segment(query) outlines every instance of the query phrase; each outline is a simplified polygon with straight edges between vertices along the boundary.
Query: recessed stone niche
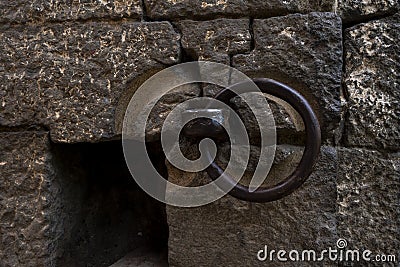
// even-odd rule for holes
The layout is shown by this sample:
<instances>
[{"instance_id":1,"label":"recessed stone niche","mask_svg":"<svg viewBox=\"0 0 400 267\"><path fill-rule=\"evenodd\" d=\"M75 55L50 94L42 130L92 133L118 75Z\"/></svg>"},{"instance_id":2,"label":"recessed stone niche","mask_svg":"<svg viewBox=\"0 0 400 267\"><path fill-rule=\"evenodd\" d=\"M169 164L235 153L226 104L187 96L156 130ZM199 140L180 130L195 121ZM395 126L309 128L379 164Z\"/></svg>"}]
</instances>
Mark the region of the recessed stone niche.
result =
<instances>
[{"instance_id":1,"label":"recessed stone niche","mask_svg":"<svg viewBox=\"0 0 400 267\"><path fill-rule=\"evenodd\" d=\"M166 220L165 205L151 198L137 185L131 176L125 162L120 141L113 141L104 143L58 144L51 145L57 180L60 189L58 203L59 212L52 215L57 217L58 225L54 226L60 236L57 246L57 255L55 266L109 266L132 251L136 251L135 257L148 254L157 255L160 261L167 261L166 254L167 250L168 228ZM155 157L161 153L152 153L154 162L163 162L163 159ZM154 151L156 146L149 144L149 151ZM163 166L158 164L159 171L164 174Z\"/></svg>"}]
</instances>

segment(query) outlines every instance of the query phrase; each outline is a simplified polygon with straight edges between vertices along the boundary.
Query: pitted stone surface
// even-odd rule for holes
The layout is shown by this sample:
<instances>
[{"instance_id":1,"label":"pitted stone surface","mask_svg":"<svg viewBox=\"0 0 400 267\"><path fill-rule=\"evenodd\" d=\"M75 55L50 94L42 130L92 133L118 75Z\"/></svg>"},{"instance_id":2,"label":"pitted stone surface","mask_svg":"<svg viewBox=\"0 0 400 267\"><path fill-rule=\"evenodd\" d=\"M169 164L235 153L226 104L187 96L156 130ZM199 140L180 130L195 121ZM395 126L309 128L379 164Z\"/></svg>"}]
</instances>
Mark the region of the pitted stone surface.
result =
<instances>
[{"instance_id":1,"label":"pitted stone surface","mask_svg":"<svg viewBox=\"0 0 400 267\"><path fill-rule=\"evenodd\" d=\"M400 14L388 18L358 25L347 30L345 34L346 61L344 82L349 101L349 114L346 122L347 132L346 141L348 145L365 147L400 149L400 68Z\"/></svg>"},{"instance_id":2,"label":"pitted stone surface","mask_svg":"<svg viewBox=\"0 0 400 267\"><path fill-rule=\"evenodd\" d=\"M215 19L217 20L205 21L198 21L186 20L178 22L176 24L182 34L181 41L182 47L190 57L197 60L210 61L224 64L230 66L230 61L231 55L242 53L246 53L250 51L251 47L250 20L248 19ZM205 96L213 95L213 92L217 92L222 89L219 86L210 84L202 84L202 91ZM218 73L219 78L224 77L227 84L229 82L230 71L222 73Z\"/></svg>"},{"instance_id":3,"label":"pitted stone surface","mask_svg":"<svg viewBox=\"0 0 400 267\"><path fill-rule=\"evenodd\" d=\"M197 208L180 208L167 206L168 223L170 228L169 251L169 260L170 266L213 266L217 265L230 266L259 266L261 262L257 258L257 252L267 244L269 250L274 249L299 249L313 249L319 251L326 247L334 246L337 239L336 226L336 179L337 157L336 149L329 147L323 147L315 170L303 186L291 195L278 201L264 204L251 203L238 200L230 196L226 196L211 204ZM269 179L279 178L290 173L297 163L297 159L301 154L301 147L283 146L278 148L278 152ZM183 181L204 179L208 176L204 173L196 174L183 173L168 165L169 173L169 181L176 183ZM297 262L274 262L274 266L299 266Z\"/></svg>"},{"instance_id":4,"label":"pitted stone surface","mask_svg":"<svg viewBox=\"0 0 400 267\"><path fill-rule=\"evenodd\" d=\"M209 21L195 21L187 20L176 23L182 35L181 41L183 49L194 59L203 60L208 60L229 65L231 56L237 54L249 53L251 48L250 21L245 19L217 19ZM258 128L256 120L238 99L232 99L234 105L241 116L246 127L249 131L251 143L259 143ZM281 129L291 134L296 133L291 119L282 107L270 101L270 106L274 113L275 120L278 130ZM204 95L209 96L213 96L223 88L218 86L207 84L202 85ZM230 74L229 72L220 75L225 75L228 83ZM284 134L280 131L279 136L287 139Z\"/></svg>"},{"instance_id":5,"label":"pitted stone surface","mask_svg":"<svg viewBox=\"0 0 400 267\"><path fill-rule=\"evenodd\" d=\"M52 206L55 199L55 191L51 190L54 186L55 172L52 166L47 133L33 132L9 133L0 133L0 214L0 265L5 267L12 266L48 266L54 259L53 254L58 234L51 232L55 229L50 226L50 221L54 216Z\"/></svg>"},{"instance_id":6,"label":"pitted stone surface","mask_svg":"<svg viewBox=\"0 0 400 267\"><path fill-rule=\"evenodd\" d=\"M189 19L193 18L208 18L217 16L232 17L244 17L248 16L255 17L267 17L285 15L291 13L305 13L313 11L332 11L333 9L334 1L325 0L319 1L314 0L310 1L296 0L292 1L274 0L269 1L259 0L248 0L250 1L234 0L175 0L162 1L154 0L144 0L148 16L154 19L174 19L185 18Z\"/></svg>"},{"instance_id":7,"label":"pitted stone surface","mask_svg":"<svg viewBox=\"0 0 400 267\"><path fill-rule=\"evenodd\" d=\"M230 63L229 55L248 52L250 50L251 38L249 27L250 20L246 19L215 19L217 20L205 21L195 21L187 20L179 22L177 24L182 34L182 40L181 38L182 47L194 58L201 60L208 60L229 65Z\"/></svg>"},{"instance_id":8,"label":"pitted stone surface","mask_svg":"<svg viewBox=\"0 0 400 267\"><path fill-rule=\"evenodd\" d=\"M349 248L368 249L374 254L394 254L399 258L400 129L399 57L400 15L363 23L345 30L344 49L342 45L342 17L344 26L393 14L399 10L400 1L394 0L290 0L165 0L32 0L0 1L0 266L76 266L80 264L107 265L126 253L125 248L141 246L145 239L159 240L159 233L148 227L151 221L160 222L152 203L139 196L146 194L128 182L117 182L117 177L130 178L123 162L103 147L89 153L89 144L55 144L49 142L49 133L54 142L99 142L119 137L124 111L131 96L144 81L159 70L187 59L180 55L181 48L193 59L208 60L232 65L252 77L268 77L282 82L301 92L310 101L320 120L325 144L336 144L340 118L344 126L342 148L324 146L314 172L304 185L291 195L274 203L260 204L249 203L227 196L212 204L193 209L167 208L170 231L169 244L169 266L257 266L269 263L257 261L257 252L266 245L271 249L323 250L335 246L338 238L346 238ZM166 95L154 109L146 126L147 141L158 141L164 118L175 105L200 94L213 95L221 89L214 85L184 85ZM264 185L275 184L290 174L302 155L303 147L284 145L277 147L273 166ZM272 103L278 131L278 143L301 145L303 132L297 132L286 111ZM236 105L250 133L252 155L243 182L247 182L258 161L257 124L239 100ZM206 173L184 173L167 164L170 182L192 186L211 181ZM119 264L155 264L160 262L159 255L139 257L132 254ZM340 92L342 78L348 106L347 112L342 114ZM94 195L82 202L81 197L88 194L89 183L101 197L101 201ZM315 262L291 262L293 266L314 266ZM345 50L345 73L342 77L342 50ZM114 219L120 223L106 227L103 223ZM131 215L120 220L119 211L126 211ZM213 74L231 79L230 72ZM273 266L291 266L287 263L273 262ZM227 154L229 147L223 147L218 154ZM197 147L191 146L188 153L198 152ZM228 158L221 158L220 165L226 165ZM337 13L312 13L314 11L326 11ZM329 261L323 266L338 265ZM137 22L142 19L159 22ZM243 161L240 156L233 160Z\"/></svg>"},{"instance_id":9,"label":"pitted stone surface","mask_svg":"<svg viewBox=\"0 0 400 267\"><path fill-rule=\"evenodd\" d=\"M304 124L298 112L291 108L287 110L288 105L286 102L284 107L282 103L277 103L271 100L266 96L268 104L273 116L276 132L276 136L277 144L284 144L303 145L305 141ZM259 123L256 118L252 113L252 112L239 97L236 97L231 100L232 105L244 124L249 135L249 140L251 144L257 145L261 145L261 139ZM260 105L252 108L258 109L258 112L265 112L265 107ZM261 121L260 123L265 125L266 122ZM211 90L206 92L211 94Z\"/></svg>"},{"instance_id":10,"label":"pitted stone surface","mask_svg":"<svg viewBox=\"0 0 400 267\"><path fill-rule=\"evenodd\" d=\"M52 1L46 0L35 0L31 1L21 0L15 0L11 1L7 0L0 0L0 22L20 23L36 21L53 21L76 20L76 19L83 20L95 18L111 18L130 17L140 19L142 12L140 2L140 0L106 0L102 1L96 0L81 1L59 0Z\"/></svg>"},{"instance_id":11,"label":"pitted stone surface","mask_svg":"<svg viewBox=\"0 0 400 267\"><path fill-rule=\"evenodd\" d=\"M397 0L339 0L338 3L337 10L340 14L345 23L350 22L355 22L379 16L385 15L389 15L394 13L400 9L400 2Z\"/></svg>"},{"instance_id":12,"label":"pitted stone surface","mask_svg":"<svg viewBox=\"0 0 400 267\"><path fill-rule=\"evenodd\" d=\"M52 139L58 142L72 142L97 141L101 139L113 137L116 133L114 126L114 112L118 101L128 82L144 74L178 62L180 52L179 37L168 22L142 23L126 23L114 24L89 22L84 24L68 23L40 27L35 25L27 26L3 27L0 34L0 61L4 64L0 68L0 75L2 82L0 86L0 124L4 126L13 126L39 124L50 128Z\"/></svg>"},{"instance_id":13,"label":"pitted stone surface","mask_svg":"<svg viewBox=\"0 0 400 267\"><path fill-rule=\"evenodd\" d=\"M345 238L348 242L349 248L363 250L367 249L372 251L372 255L382 254L399 256L400 242L399 232L400 230L400 204L399 200L400 182L400 158L399 154L394 154L386 156L378 152L361 149L353 149L341 148L337 151L339 156L338 183L337 187L338 193L338 231L341 238Z\"/></svg>"},{"instance_id":14,"label":"pitted stone surface","mask_svg":"<svg viewBox=\"0 0 400 267\"><path fill-rule=\"evenodd\" d=\"M338 128L341 112L341 105L340 94L342 67L342 44L341 19L332 13L311 13L307 15L298 14L261 20L254 20L253 28L254 32L255 49L248 55L234 55L233 60L233 67L237 68L252 77L264 77L271 78L286 84L303 94L310 103L319 118L323 137L331 135L333 129Z\"/></svg>"}]
</instances>

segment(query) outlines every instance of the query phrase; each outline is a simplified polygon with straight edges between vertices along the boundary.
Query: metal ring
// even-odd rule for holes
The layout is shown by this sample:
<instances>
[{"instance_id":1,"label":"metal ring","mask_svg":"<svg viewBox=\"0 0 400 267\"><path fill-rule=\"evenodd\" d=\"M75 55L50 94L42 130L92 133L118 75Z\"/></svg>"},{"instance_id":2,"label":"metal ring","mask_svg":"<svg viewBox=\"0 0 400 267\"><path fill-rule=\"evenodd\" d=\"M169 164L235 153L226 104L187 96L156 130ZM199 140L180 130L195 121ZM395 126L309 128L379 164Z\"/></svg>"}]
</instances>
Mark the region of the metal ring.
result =
<instances>
[{"instance_id":1,"label":"metal ring","mask_svg":"<svg viewBox=\"0 0 400 267\"><path fill-rule=\"evenodd\" d=\"M309 176L318 157L321 141L321 136L319 123L317 118L311 107L305 98L296 91L288 86L271 79L260 78L254 80L255 84L259 87L262 92L272 95L285 101L293 107L300 115L303 120L305 126L306 140L305 148L303 155L299 164L293 172L285 179L281 182L273 186L259 188L254 191L250 192L248 187L235 182L228 174L224 174L222 170L215 161L207 167L206 171L210 177L214 180L223 175L221 187L224 187L223 184L236 184L229 193L232 196L239 199L252 202L268 202L280 199L290 194L302 185ZM228 88L226 88L214 97L228 105L230 99L238 95ZM230 87L243 85L245 83L239 83Z\"/></svg>"}]
</instances>

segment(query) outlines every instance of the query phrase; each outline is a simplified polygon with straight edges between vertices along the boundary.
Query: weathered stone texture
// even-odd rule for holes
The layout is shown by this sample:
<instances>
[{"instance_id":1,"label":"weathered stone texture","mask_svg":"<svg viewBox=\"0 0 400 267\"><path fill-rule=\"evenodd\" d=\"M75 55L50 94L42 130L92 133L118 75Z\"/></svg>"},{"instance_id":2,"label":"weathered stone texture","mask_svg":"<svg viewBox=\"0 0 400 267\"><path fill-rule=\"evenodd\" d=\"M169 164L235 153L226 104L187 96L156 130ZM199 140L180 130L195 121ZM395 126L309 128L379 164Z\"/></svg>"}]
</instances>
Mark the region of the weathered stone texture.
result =
<instances>
[{"instance_id":1,"label":"weathered stone texture","mask_svg":"<svg viewBox=\"0 0 400 267\"><path fill-rule=\"evenodd\" d=\"M339 0L337 3L337 10L340 14L342 18L345 23L350 22L355 22L375 17L394 13L399 10L400 6L400 2L397 0Z\"/></svg>"},{"instance_id":2,"label":"weathered stone texture","mask_svg":"<svg viewBox=\"0 0 400 267\"><path fill-rule=\"evenodd\" d=\"M84 24L68 23L40 27L33 25L28 26L2 27L0 35L0 60L3 64L0 68L0 78L2 82L0 86L0 124L4 126L13 126L39 124L50 128L52 140L62 142L95 141L116 135L114 127L114 112L121 94L128 82L144 74L178 62L180 49L178 41L179 37L168 22L142 23L124 23L114 24L89 22Z\"/></svg>"},{"instance_id":3,"label":"weathered stone texture","mask_svg":"<svg viewBox=\"0 0 400 267\"><path fill-rule=\"evenodd\" d=\"M211 204L197 208L186 209L167 206L168 223L170 228L169 249L169 260L170 266L213 266L217 265L230 266L258 266L262 263L257 260L257 252L267 244L269 250L274 249L300 249L313 249L319 251L330 246L334 246L337 239L335 214L336 210L336 176L337 160L336 149L329 147L323 147L315 171L301 188L291 195L276 202L261 204L251 203L238 200L230 196L226 196ZM289 174L296 164L301 156L301 147L279 146L276 159L268 179L282 178ZM169 165L169 180L175 183L182 181L187 182L193 179L203 179L208 176L204 173L196 174L182 173ZM285 263L274 262L273 266L299 266L299 262Z\"/></svg>"},{"instance_id":4,"label":"weathered stone texture","mask_svg":"<svg viewBox=\"0 0 400 267\"><path fill-rule=\"evenodd\" d=\"M140 115L134 121L130 120L132 129L135 129L135 135L140 134L136 137L144 137L147 142L151 142L161 140L161 131L167 117L176 106L192 98L198 97L201 93L201 87L197 84L186 84L177 87L171 90L160 98L157 102L154 100L149 103L147 108L153 107L147 119L146 117ZM124 118L128 108L128 104L138 88L144 80L142 79L135 79L134 83L127 86L127 89L120 98L115 115L116 127L115 131L118 133L122 133ZM141 133L142 130L137 127L136 120L146 120L145 131ZM176 113L174 117L170 117L169 119L175 121L175 123L179 124L182 118L181 114ZM171 73L171 75L176 75L176 73ZM150 77L147 74L146 77Z\"/></svg>"},{"instance_id":5,"label":"weathered stone texture","mask_svg":"<svg viewBox=\"0 0 400 267\"><path fill-rule=\"evenodd\" d=\"M166 224L160 217L165 216L163 205L151 198L134 183L125 164L119 141L100 144L50 144L47 132L1 132L0 138L0 267L19 266L23 267L50 266L108 266L127 253L139 247L151 246L159 242L165 242Z\"/></svg>"},{"instance_id":6,"label":"weathered stone texture","mask_svg":"<svg viewBox=\"0 0 400 267\"><path fill-rule=\"evenodd\" d=\"M270 1L256 0L243 1L241 0L209 0L205 1L197 0L170 0L166 1L150 0L144 0L148 16L154 19L168 19L191 18L208 18L217 16L244 17L248 16L255 17L267 17L283 15L291 13L305 13L313 11L329 11L333 10L334 1L325 0L321 1L306 1L298 0L290 1L274 0Z\"/></svg>"},{"instance_id":7,"label":"weathered stone texture","mask_svg":"<svg viewBox=\"0 0 400 267\"><path fill-rule=\"evenodd\" d=\"M0 140L0 238L0 266L46 266L54 262L54 242L58 237L51 225L51 216L55 215L52 207L55 200L55 192L52 188L55 177L55 172L52 166L47 133L31 132L23 132L19 133L0 133Z\"/></svg>"},{"instance_id":8,"label":"weathered stone texture","mask_svg":"<svg viewBox=\"0 0 400 267\"><path fill-rule=\"evenodd\" d=\"M349 113L346 122L346 141L348 145L378 148L400 149L400 87L399 83L400 77L400 14L391 17L358 25L346 30L345 37L346 64L344 81L349 101Z\"/></svg>"},{"instance_id":9,"label":"weathered stone texture","mask_svg":"<svg viewBox=\"0 0 400 267\"><path fill-rule=\"evenodd\" d=\"M7 0L0 0L0 22L20 23L36 21L55 21L74 20L78 19L82 20L94 18L114 18L125 17L140 18L142 13L140 2L140 0L107 0L103 1L97 0L75 1L67 0L57 0L53 1L45 0L35 0L31 1L21 0L15 0L11 1Z\"/></svg>"},{"instance_id":10,"label":"weathered stone texture","mask_svg":"<svg viewBox=\"0 0 400 267\"><path fill-rule=\"evenodd\" d=\"M273 116L276 132L276 140L277 144L283 144L304 145L305 139L304 124L299 114L285 102L282 102L278 103L271 100L266 96L268 104ZM256 118L252 113L252 112L239 97L236 97L231 100L232 105L244 124L249 135L249 140L251 144L257 145L261 145L261 139L259 123ZM252 108L259 109L259 112L265 112L266 108L262 105L258 105ZM207 93L212 94L212 90L208 90ZM265 124L266 122L260 122ZM284 103L285 106L281 105Z\"/></svg>"},{"instance_id":11,"label":"weathered stone texture","mask_svg":"<svg viewBox=\"0 0 400 267\"><path fill-rule=\"evenodd\" d=\"M250 54L233 56L233 67L237 68L252 77L268 77L289 85L304 95L313 107L320 121L323 136L329 136L339 125L341 110L340 92L342 68L342 46L341 19L332 13L311 13L307 15L298 14L262 20L255 20L253 25L255 48Z\"/></svg>"},{"instance_id":12,"label":"weathered stone texture","mask_svg":"<svg viewBox=\"0 0 400 267\"><path fill-rule=\"evenodd\" d=\"M340 148L338 151L339 158L338 181L338 232L340 237L344 238L348 241L349 247L363 250L368 249L372 251L373 255L380 253L387 254L393 254L399 257L400 245L400 224L399 220L400 216L400 201L399 197L400 185L400 158L398 154L386 156L377 152L360 149L354 149Z\"/></svg>"},{"instance_id":13,"label":"weathered stone texture","mask_svg":"<svg viewBox=\"0 0 400 267\"><path fill-rule=\"evenodd\" d=\"M240 53L246 53L250 51L251 47L250 20L248 19L215 19L217 20L205 21L199 21L185 20L176 23L182 35L181 40L182 47L185 51L192 59L216 62L224 64L229 66L232 55ZM202 84L202 90L204 95L209 96L215 95L215 93L221 90L221 87L217 85L207 84ZM219 77L225 80L228 85L230 71L223 73L218 73Z\"/></svg>"},{"instance_id":14,"label":"weathered stone texture","mask_svg":"<svg viewBox=\"0 0 400 267\"><path fill-rule=\"evenodd\" d=\"M250 52L251 46L250 26L247 20L239 20L219 19L211 21L188 21L176 22L182 34L182 46L192 58L203 60L210 60L226 64L230 63L230 56L233 56L233 66L253 77L269 77L288 84L301 91L315 108L321 119L324 135L331 134L332 129L338 128L341 112L340 93L342 54L340 19L332 14L328 13L314 13L310 15L294 15L264 20L255 20L253 24L255 43L255 49ZM300 139L301 133L295 131L290 118L283 108L271 102L271 106L274 112L281 137L288 141L288 136L296 135L295 139ZM252 141L257 142L258 128L255 119L247 110L237 103L241 115L249 132ZM214 95L222 89L218 86L203 85L204 95ZM231 73L226 73L227 81Z\"/></svg>"},{"instance_id":15,"label":"weathered stone texture","mask_svg":"<svg viewBox=\"0 0 400 267\"><path fill-rule=\"evenodd\" d=\"M250 50L251 38L248 19L215 19L217 20L205 21L195 21L187 20L176 23L182 33L182 37L181 41L183 49L185 49L189 55L198 60L206 60L230 65L230 60L229 55L248 52Z\"/></svg>"}]
</instances>

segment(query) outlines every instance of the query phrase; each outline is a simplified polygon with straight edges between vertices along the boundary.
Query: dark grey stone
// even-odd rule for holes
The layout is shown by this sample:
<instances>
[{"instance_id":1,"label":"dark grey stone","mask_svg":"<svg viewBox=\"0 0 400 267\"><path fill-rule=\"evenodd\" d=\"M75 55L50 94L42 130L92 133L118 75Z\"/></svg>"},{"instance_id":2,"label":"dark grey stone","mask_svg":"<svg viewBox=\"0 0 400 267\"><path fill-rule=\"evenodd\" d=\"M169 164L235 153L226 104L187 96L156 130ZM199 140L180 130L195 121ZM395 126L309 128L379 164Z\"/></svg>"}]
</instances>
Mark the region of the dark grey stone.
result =
<instances>
[{"instance_id":1,"label":"dark grey stone","mask_svg":"<svg viewBox=\"0 0 400 267\"><path fill-rule=\"evenodd\" d=\"M209 205L189 209L167 206L168 223L170 228L169 245L169 260L170 266L258 266L263 263L257 260L257 252L267 244L269 250L313 249L319 251L330 246L334 246L337 239L336 226L336 178L337 158L336 149L329 147L323 147L315 170L303 186L291 195L276 202L261 204L251 203L238 200L230 196L226 196ZM289 174L297 164L303 150L299 147L287 146L279 146L273 167L267 179L279 180ZM192 181L203 180L208 177L204 172L196 174L184 173L168 165L170 181L180 184L196 184ZM299 266L300 262L273 262L274 266Z\"/></svg>"},{"instance_id":2,"label":"dark grey stone","mask_svg":"<svg viewBox=\"0 0 400 267\"><path fill-rule=\"evenodd\" d=\"M135 184L126 167L120 142L110 142L99 144L55 144L49 142L48 132L1 132L0 137L0 206L0 267L21 266L108 266L129 252L138 248L166 242L166 223L161 218L166 213L163 205L150 197Z\"/></svg>"},{"instance_id":3,"label":"dark grey stone","mask_svg":"<svg viewBox=\"0 0 400 267\"><path fill-rule=\"evenodd\" d=\"M394 154L386 156L378 152L355 148L354 149L340 148L338 151L339 158L338 181L337 189L338 191L338 232L340 237L347 240L349 249L369 250L372 251L372 255L383 254L387 255L394 254L398 260L400 248L400 238L399 234L400 228L400 201L399 197L400 185L400 159L399 155Z\"/></svg>"},{"instance_id":4,"label":"dark grey stone","mask_svg":"<svg viewBox=\"0 0 400 267\"><path fill-rule=\"evenodd\" d=\"M201 87L197 84L184 84L173 89L160 98L158 102L153 101L148 105L154 105L147 119L145 132L140 134L141 138L145 137L147 142L151 142L161 140L161 131L164 124L165 120L170 113L177 105L182 103L201 94ZM134 82L127 86L127 89L120 98L115 114L115 128L117 133L121 133L122 131L124 116L130 100L140 85L145 81L144 77L150 78L148 74L143 77L135 80ZM181 124L182 115L177 112L174 117L169 117L177 124ZM136 120L146 120L143 116ZM136 127L136 133L142 131ZM132 127L136 126L134 122Z\"/></svg>"},{"instance_id":5,"label":"dark grey stone","mask_svg":"<svg viewBox=\"0 0 400 267\"><path fill-rule=\"evenodd\" d=\"M51 226L51 217L54 213L55 190L52 184L55 178L55 171L52 165L48 137L48 133L38 132L30 132L12 133L0 133L0 177L0 265L5 267L10 266L49 266L55 259L55 244L59 237Z\"/></svg>"},{"instance_id":6,"label":"dark grey stone","mask_svg":"<svg viewBox=\"0 0 400 267\"><path fill-rule=\"evenodd\" d=\"M154 19L172 19L174 20L182 18L190 19L195 18L215 18L216 16L241 17L251 16L252 17L268 17L285 15L291 13L305 13L313 11L332 11L333 9L334 1L325 0L321 1L308 1L300 0L290 1L274 0L270 1L256 0L243 1L241 0L233 0L229 1L225 0L209 0L205 1L197 0L164 1L152 0L144 0L148 16Z\"/></svg>"},{"instance_id":7,"label":"dark grey stone","mask_svg":"<svg viewBox=\"0 0 400 267\"><path fill-rule=\"evenodd\" d=\"M141 23L135 22L125 22L121 24L89 22L84 24L73 23L55 24L44 26L29 25L25 26L2 27L0 35L0 60L5 68L0 73L1 84L0 89L0 125L9 127L38 124L49 128L52 140L59 142L92 142L113 137L119 132L114 128L115 118L114 113L123 92L130 91L129 82L154 72L179 61L180 52L179 37L168 22Z\"/></svg>"},{"instance_id":8,"label":"dark grey stone","mask_svg":"<svg viewBox=\"0 0 400 267\"><path fill-rule=\"evenodd\" d=\"M262 77L271 78L289 85L302 94L311 104L319 119L324 140L332 136L334 130L338 129L341 116L341 101L340 96L342 65L342 44L341 21L339 17L331 13L311 13L307 15L298 14L261 20L254 20L253 28L254 32L255 48L250 54L233 56L233 66L251 77Z\"/></svg>"},{"instance_id":9,"label":"dark grey stone","mask_svg":"<svg viewBox=\"0 0 400 267\"><path fill-rule=\"evenodd\" d=\"M281 104L284 102L278 103L267 98L266 97L268 104L273 116L276 129L276 140L277 144L284 144L303 145L305 141L304 124L298 112L285 103L285 107ZM261 141L260 128L256 118L251 111L239 97L234 97L231 101L233 107L242 120L248 133L250 143L254 145L260 145ZM265 112L265 106L258 106L254 108L259 109L259 112ZM207 93L211 93L209 90Z\"/></svg>"},{"instance_id":10,"label":"dark grey stone","mask_svg":"<svg viewBox=\"0 0 400 267\"><path fill-rule=\"evenodd\" d=\"M60 0L51 1L45 0L32 0L34 1L18 0L11 1L5 0L0 0L0 22L21 23L29 22L46 21L84 20L95 18L114 18L129 17L139 19L142 14L140 0L110 0L100 1L94 0L82 1Z\"/></svg>"},{"instance_id":11,"label":"dark grey stone","mask_svg":"<svg viewBox=\"0 0 400 267\"><path fill-rule=\"evenodd\" d=\"M337 10L340 14L342 18L345 23L352 23L382 16L392 14L399 10L400 6L400 2L397 0L339 0L337 3Z\"/></svg>"},{"instance_id":12,"label":"dark grey stone","mask_svg":"<svg viewBox=\"0 0 400 267\"><path fill-rule=\"evenodd\" d=\"M251 40L249 20L241 19L217 19L210 21L193 21L187 20L176 23L182 35L181 41L183 49L194 59L203 60L207 60L228 65L230 65L230 56L237 54L249 53L251 48ZM270 106L274 113L277 128L279 132L279 142L288 141L288 136L292 137L291 143L298 144L301 134L295 128L291 118L283 108L271 101ZM250 113L239 99L233 99L234 106L238 109L238 113L242 118L244 123L249 132L251 142L256 144L260 142L258 132L259 128L255 118L248 113ZM203 84L202 86L204 95L209 96L213 96L223 88L215 85ZM227 80L228 82L230 73L225 73Z\"/></svg>"},{"instance_id":13,"label":"dark grey stone","mask_svg":"<svg viewBox=\"0 0 400 267\"><path fill-rule=\"evenodd\" d=\"M199 60L206 60L230 65L229 55L248 52L250 49L251 37L249 29L249 19L215 19L217 20L205 21L195 21L187 20L178 22L177 25L182 34L181 41L183 49L185 49L190 56Z\"/></svg>"},{"instance_id":14,"label":"dark grey stone","mask_svg":"<svg viewBox=\"0 0 400 267\"><path fill-rule=\"evenodd\" d=\"M232 55L240 53L246 53L250 51L251 48L250 19L215 19L217 20L205 21L199 21L185 20L176 23L182 35L181 40L182 47L191 58L197 60L210 61L224 64L230 66L230 60ZM220 86L209 84L202 84L202 88L204 96L209 96L221 90ZM217 74L221 77L225 77L227 83L229 78L230 72Z\"/></svg>"},{"instance_id":15,"label":"dark grey stone","mask_svg":"<svg viewBox=\"0 0 400 267\"><path fill-rule=\"evenodd\" d=\"M346 134L345 138L347 145L389 149L400 149L400 88L399 84L400 76L400 57L398 51L400 51L400 14L383 19L361 24L346 30L345 35L345 41L346 61L344 83L348 96L349 112L346 122Z\"/></svg>"}]
</instances>

